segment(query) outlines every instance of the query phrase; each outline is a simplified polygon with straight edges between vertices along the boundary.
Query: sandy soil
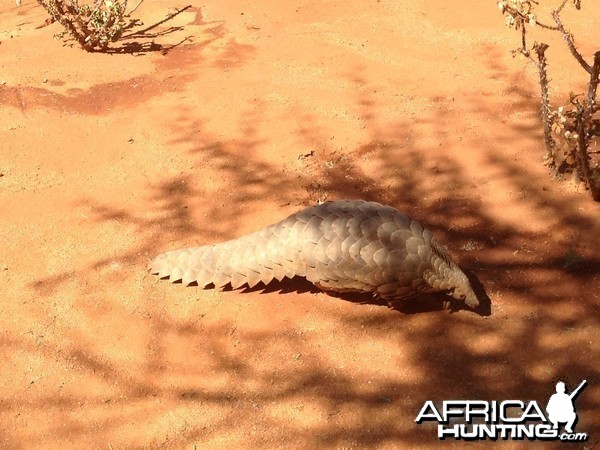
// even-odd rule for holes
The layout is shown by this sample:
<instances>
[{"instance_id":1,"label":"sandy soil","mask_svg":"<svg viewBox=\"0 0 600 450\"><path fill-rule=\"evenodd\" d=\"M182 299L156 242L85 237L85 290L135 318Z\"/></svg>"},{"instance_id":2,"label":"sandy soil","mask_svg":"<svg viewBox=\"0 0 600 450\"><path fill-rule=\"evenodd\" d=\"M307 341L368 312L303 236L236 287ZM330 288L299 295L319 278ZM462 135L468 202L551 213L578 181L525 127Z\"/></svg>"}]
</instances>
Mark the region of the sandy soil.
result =
<instances>
[{"instance_id":1,"label":"sandy soil","mask_svg":"<svg viewBox=\"0 0 600 450\"><path fill-rule=\"evenodd\" d=\"M571 387L587 378L588 386L577 399L578 429L591 435L584 447L597 447L600 437L600 256L600 209L579 186L553 180L541 163L543 153L535 68L510 54L519 37L505 27L494 1L424 1L226 1L195 4L165 24L122 40L108 54L89 54L52 36L62 30L58 24L37 28L48 16L33 0L25 0L21 9L6 1L0 7L0 442L2 448L202 448L328 447L429 448L438 444L434 425L416 425L414 419L426 399L535 399L544 405L560 377ZM161 282L146 273L146 262L161 251L223 240L256 230L320 199L363 198L390 204L427 224L465 268L475 273L491 299L491 316L441 310L439 302L426 300L392 309L373 301L359 302L327 296L298 279L249 292L204 290ZM586 78L556 37L540 35L552 45L549 52L555 100L585 88ZM588 60L600 39L600 11L585 3L583 12L565 14ZM143 3L136 13L138 32L187 4L169 0Z\"/></svg>"}]
</instances>

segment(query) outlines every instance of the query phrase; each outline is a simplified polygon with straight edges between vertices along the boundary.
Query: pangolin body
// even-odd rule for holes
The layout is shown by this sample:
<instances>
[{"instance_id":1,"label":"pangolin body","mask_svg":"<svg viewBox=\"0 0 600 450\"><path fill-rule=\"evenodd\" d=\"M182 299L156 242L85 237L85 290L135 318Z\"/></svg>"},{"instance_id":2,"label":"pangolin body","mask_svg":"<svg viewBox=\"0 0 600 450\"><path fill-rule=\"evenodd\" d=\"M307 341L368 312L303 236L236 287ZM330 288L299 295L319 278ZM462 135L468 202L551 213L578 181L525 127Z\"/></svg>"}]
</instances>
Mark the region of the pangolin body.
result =
<instances>
[{"instance_id":1,"label":"pangolin body","mask_svg":"<svg viewBox=\"0 0 600 450\"><path fill-rule=\"evenodd\" d=\"M218 288L230 283L235 290L245 284L252 288L260 282L267 284L274 279L281 281L284 277L302 276L321 289L339 292L358 291L372 293L387 299L407 297L420 292L445 292L473 307L480 304L467 278L429 231L416 221L391 207L361 200L341 200L308 207L279 222L251 234L232 240L216 244L170 251L157 256L149 265L150 272L173 282L180 281L186 285L196 282L201 288L213 283Z\"/></svg>"}]
</instances>

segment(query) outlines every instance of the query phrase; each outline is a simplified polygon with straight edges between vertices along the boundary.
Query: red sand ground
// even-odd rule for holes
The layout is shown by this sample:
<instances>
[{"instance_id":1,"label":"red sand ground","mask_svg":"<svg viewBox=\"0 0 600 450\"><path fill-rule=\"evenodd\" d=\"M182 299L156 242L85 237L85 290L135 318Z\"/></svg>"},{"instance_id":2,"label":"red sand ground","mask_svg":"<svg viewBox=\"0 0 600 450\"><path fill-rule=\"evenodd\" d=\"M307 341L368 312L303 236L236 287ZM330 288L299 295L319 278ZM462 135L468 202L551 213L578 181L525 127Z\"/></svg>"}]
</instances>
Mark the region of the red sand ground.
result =
<instances>
[{"instance_id":1,"label":"red sand ground","mask_svg":"<svg viewBox=\"0 0 600 450\"><path fill-rule=\"evenodd\" d=\"M589 385L577 399L578 431L587 431L592 439L578 447L597 448L600 437L599 303L600 299L600 209L580 187L552 180L541 162L544 152L538 115L537 76L534 66L510 55L520 37L506 28L493 1L390 1L210 2L194 6L158 27L115 44L112 54L90 54L53 36L61 25L38 28L48 16L33 0L18 8L6 1L0 8L0 445L4 448L199 448L330 447L427 448L438 444L433 425L415 425L414 418L427 399L535 399L544 404L561 376L572 386L586 378ZM375 302L362 304L328 296L297 280L249 292L218 292L160 282L145 271L147 260L164 250L224 240L258 229L320 199L365 198L390 204L427 224L464 267L476 273L493 303L490 317L463 311L452 314L429 302L390 309ZM549 55L555 102L567 97L569 90L584 91L587 79L558 38L547 33L537 36L551 44ZM600 10L583 1L584 11L564 14L588 60L600 39ZM134 15L148 26L187 4L170 1L144 2Z\"/></svg>"}]
</instances>

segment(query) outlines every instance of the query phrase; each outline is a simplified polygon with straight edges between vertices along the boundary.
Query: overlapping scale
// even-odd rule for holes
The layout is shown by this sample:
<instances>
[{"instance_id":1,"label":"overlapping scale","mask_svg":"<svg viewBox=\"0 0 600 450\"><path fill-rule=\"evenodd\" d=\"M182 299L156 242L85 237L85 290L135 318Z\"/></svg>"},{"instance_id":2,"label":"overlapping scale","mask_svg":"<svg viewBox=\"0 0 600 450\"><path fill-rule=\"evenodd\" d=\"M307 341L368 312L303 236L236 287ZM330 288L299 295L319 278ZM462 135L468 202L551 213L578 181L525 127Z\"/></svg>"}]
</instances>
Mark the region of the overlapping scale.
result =
<instances>
[{"instance_id":1,"label":"overlapping scale","mask_svg":"<svg viewBox=\"0 0 600 450\"><path fill-rule=\"evenodd\" d=\"M254 233L223 243L167 252L156 257L149 265L151 273L187 284L195 281L202 288L212 283L218 288L230 283L234 289L246 284L252 287L261 282L266 284L275 279L280 280L286 277L303 276L323 289L343 292L351 290L371 292L384 297L402 297L425 291L448 291L456 297L465 296L472 307L478 303L466 277L428 230L416 221L388 206L360 200L344 200L308 207L279 222Z\"/></svg>"}]
</instances>

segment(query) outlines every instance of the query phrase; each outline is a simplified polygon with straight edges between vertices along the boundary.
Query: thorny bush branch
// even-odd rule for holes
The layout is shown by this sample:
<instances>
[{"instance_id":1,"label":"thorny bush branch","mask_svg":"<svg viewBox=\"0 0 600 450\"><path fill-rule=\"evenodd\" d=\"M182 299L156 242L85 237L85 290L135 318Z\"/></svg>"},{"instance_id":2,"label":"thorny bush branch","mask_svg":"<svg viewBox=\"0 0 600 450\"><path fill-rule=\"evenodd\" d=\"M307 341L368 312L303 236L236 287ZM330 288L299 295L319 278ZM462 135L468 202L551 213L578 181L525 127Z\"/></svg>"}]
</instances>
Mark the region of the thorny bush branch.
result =
<instances>
[{"instance_id":1,"label":"thorny bush branch","mask_svg":"<svg viewBox=\"0 0 600 450\"><path fill-rule=\"evenodd\" d=\"M600 135L600 109L595 101L600 71L600 51L595 53L593 65L588 64L576 48L573 36L565 28L559 15L569 1L577 10L581 9L581 0L562 0L561 5L550 13L557 26L552 26L540 23L534 8L539 4L536 0L500 0L497 5L504 15L507 26L521 32L521 47L519 51L534 62L538 68L541 92L541 113L544 132L544 139L547 150L546 164L559 173L572 172L582 180L590 190L594 200L600 201L600 160L598 151L591 147L597 147ZM571 94L568 102L554 110L550 107L547 68L546 51L549 45L542 43L535 43L532 47L538 60L533 58L527 45L526 34L526 26L539 27L560 32L570 52L584 70L590 74L587 96Z\"/></svg>"},{"instance_id":2,"label":"thorny bush branch","mask_svg":"<svg viewBox=\"0 0 600 450\"><path fill-rule=\"evenodd\" d=\"M127 0L122 1L116 0L94 0L93 6L86 4L79 5L78 0L36 0L40 5L45 8L54 20L60 23L71 36L87 51L104 51L110 43L118 40L123 32L125 11L127 6Z\"/></svg>"}]
</instances>

